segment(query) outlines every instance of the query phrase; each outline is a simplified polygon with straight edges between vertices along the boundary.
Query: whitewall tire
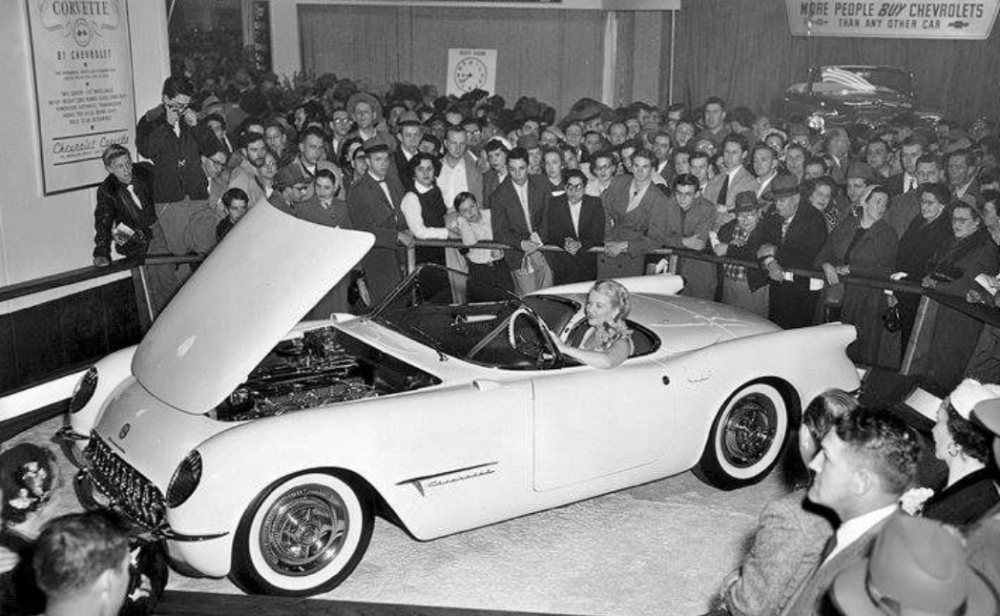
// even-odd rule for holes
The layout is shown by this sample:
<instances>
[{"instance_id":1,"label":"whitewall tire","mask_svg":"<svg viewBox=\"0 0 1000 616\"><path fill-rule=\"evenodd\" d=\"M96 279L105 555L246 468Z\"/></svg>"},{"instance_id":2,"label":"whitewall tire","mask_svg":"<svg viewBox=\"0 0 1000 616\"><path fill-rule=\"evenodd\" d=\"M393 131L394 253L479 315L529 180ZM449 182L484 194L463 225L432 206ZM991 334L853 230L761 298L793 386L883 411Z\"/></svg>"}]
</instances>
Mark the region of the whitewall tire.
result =
<instances>
[{"instance_id":1,"label":"whitewall tire","mask_svg":"<svg viewBox=\"0 0 1000 616\"><path fill-rule=\"evenodd\" d=\"M768 383L759 382L744 386L728 399L714 420L702 458L695 472L701 479L714 486L728 490L756 483L765 477L778 461L788 437L790 416L787 402L779 391Z\"/></svg>"},{"instance_id":2,"label":"whitewall tire","mask_svg":"<svg viewBox=\"0 0 1000 616\"><path fill-rule=\"evenodd\" d=\"M282 479L264 490L249 507L240 524L234 544L233 581L247 592L291 596L309 596L332 589L344 581L359 563L369 544L373 527L373 508L369 494L345 476L321 472L309 472Z\"/></svg>"}]
</instances>

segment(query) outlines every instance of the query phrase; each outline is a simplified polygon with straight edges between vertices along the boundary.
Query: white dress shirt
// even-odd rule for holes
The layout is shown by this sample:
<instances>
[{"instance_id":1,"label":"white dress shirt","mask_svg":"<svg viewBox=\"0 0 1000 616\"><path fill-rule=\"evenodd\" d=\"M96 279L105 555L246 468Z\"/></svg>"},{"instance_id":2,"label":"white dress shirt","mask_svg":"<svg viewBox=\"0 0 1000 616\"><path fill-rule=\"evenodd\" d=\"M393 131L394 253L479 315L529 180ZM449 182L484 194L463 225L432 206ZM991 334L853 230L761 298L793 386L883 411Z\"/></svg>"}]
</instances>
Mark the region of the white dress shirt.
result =
<instances>
[{"instance_id":1,"label":"white dress shirt","mask_svg":"<svg viewBox=\"0 0 1000 616\"><path fill-rule=\"evenodd\" d=\"M441 190L445 204L449 211L453 211L454 207L454 201L458 194L469 190L466 168L466 161L464 157L453 167L449 165L448 159L446 156L442 161L441 171L437 183Z\"/></svg>"},{"instance_id":2,"label":"white dress shirt","mask_svg":"<svg viewBox=\"0 0 1000 616\"><path fill-rule=\"evenodd\" d=\"M836 532L836 546L830 553L821 565L826 563L880 522L896 511L898 507L896 503L881 508L843 522Z\"/></svg>"}]
</instances>

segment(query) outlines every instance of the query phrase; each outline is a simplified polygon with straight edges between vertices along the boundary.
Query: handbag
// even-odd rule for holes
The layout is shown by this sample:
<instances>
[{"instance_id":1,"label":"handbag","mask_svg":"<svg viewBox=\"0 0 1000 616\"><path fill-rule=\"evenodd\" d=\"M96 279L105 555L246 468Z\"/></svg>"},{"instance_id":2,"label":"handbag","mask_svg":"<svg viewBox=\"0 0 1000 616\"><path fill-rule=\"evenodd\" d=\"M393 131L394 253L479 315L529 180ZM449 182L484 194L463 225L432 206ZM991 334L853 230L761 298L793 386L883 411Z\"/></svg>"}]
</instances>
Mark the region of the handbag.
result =
<instances>
[{"instance_id":1,"label":"handbag","mask_svg":"<svg viewBox=\"0 0 1000 616\"><path fill-rule=\"evenodd\" d=\"M517 296L522 297L534 291L552 286L553 282L552 272L542 252L537 251L523 256L521 267L513 272L513 277Z\"/></svg>"}]
</instances>

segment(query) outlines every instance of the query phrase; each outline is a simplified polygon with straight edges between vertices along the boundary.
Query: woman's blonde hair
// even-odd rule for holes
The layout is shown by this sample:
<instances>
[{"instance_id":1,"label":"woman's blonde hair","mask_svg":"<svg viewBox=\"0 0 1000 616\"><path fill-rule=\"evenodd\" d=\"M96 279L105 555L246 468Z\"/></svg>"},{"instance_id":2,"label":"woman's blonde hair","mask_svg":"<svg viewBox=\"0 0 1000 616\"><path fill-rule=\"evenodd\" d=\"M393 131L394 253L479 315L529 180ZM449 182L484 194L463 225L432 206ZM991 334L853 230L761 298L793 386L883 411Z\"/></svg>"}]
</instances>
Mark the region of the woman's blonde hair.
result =
<instances>
[{"instance_id":1,"label":"woman's blonde hair","mask_svg":"<svg viewBox=\"0 0 1000 616\"><path fill-rule=\"evenodd\" d=\"M615 321L609 325L617 330L625 331L625 321L631 309L630 298L630 294L624 285L612 279L604 279L596 282L590 290L588 294L596 292L606 296L611 299L612 303L618 310Z\"/></svg>"}]
</instances>

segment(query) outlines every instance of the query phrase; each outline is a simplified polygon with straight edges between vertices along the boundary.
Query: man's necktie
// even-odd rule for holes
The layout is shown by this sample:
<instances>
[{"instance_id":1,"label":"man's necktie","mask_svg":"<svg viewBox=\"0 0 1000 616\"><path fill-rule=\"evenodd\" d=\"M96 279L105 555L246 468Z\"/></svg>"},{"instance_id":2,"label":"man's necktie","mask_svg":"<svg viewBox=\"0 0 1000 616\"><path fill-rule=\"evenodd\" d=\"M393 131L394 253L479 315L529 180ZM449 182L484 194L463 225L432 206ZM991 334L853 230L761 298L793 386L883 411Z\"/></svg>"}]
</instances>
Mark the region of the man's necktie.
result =
<instances>
[{"instance_id":1,"label":"man's necktie","mask_svg":"<svg viewBox=\"0 0 1000 616\"><path fill-rule=\"evenodd\" d=\"M730 177L731 176L727 173L725 177L721 188L717 198L717 205L726 205L727 200Z\"/></svg>"}]
</instances>

